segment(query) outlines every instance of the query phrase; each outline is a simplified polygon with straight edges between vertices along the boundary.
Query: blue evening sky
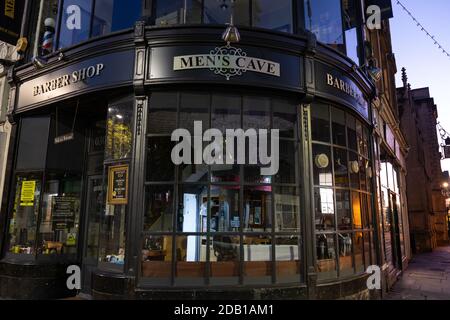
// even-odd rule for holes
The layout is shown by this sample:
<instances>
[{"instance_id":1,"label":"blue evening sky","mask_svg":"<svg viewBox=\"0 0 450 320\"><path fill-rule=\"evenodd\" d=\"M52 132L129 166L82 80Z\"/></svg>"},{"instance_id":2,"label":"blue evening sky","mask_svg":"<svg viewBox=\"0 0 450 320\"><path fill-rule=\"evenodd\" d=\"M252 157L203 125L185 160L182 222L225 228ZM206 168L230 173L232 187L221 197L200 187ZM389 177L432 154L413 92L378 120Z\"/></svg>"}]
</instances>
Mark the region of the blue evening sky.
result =
<instances>
[{"instance_id":1,"label":"blue evening sky","mask_svg":"<svg viewBox=\"0 0 450 320\"><path fill-rule=\"evenodd\" d=\"M401 68L406 67L409 81L413 88L430 87L431 94L434 98L439 110L439 120L444 127L450 134L450 59L435 46L433 41L427 37L402 8L397 4L397 0L392 0L394 11L394 17L391 22L393 50L396 56L398 70L397 79L397 87L401 86ZM450 53L450 0L400 0L416 18L443 46ZM450 160L444 160L443 165L443 170L450 170Z\"/></svg>"}]
</instances>

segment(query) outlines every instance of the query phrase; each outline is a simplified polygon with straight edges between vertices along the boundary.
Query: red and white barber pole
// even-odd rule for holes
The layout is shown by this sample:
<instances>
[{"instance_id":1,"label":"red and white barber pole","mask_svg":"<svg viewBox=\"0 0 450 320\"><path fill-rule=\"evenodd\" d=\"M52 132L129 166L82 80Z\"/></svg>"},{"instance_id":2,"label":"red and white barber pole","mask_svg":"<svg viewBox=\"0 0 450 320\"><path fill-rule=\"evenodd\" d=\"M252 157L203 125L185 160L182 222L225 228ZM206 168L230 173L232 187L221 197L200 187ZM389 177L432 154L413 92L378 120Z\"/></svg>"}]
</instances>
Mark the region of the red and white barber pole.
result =
<instances>
[{"instance_id":1,"label":"red and white barber pole","mask_svg":"<svg viewBox=\"0 0 450 320\"><path fill-rule=\"evenodd\" d=\"M52 52L53 48L53 39L55 32L55 20L52 18L47 18L44 23L45 27L45 32L43 37L42 50L42 55L46 55Z\"/></svg>"}]
</instances>

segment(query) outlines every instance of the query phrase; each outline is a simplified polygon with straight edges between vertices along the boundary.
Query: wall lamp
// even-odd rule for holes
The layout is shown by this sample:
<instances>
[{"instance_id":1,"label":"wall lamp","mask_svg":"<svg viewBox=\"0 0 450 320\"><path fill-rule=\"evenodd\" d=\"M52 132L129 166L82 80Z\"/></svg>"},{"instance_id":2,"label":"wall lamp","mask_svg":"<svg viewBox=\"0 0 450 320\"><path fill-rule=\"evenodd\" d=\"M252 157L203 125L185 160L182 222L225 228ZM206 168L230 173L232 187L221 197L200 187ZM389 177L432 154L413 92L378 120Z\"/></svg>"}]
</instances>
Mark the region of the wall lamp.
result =
<instances>
[{"instance_id":1,"label":"wall lamp","mask_svg":"<svg viewBox=\"0 0 450 320\"><path fill-rule=\"evenodd\" d=\"M48 64L48 60L44 58L40 57L34 57L32 60L32 62L36 69L41 69L45 67Z\"/></svg>"},{"instance_id":2,"label":"wall lamp","mask_svg":"<svg viewBox=\"0 0 450 320\"><path fill-rule=\"evenodd\" d=\"M382 76L382 71L378 66L377 68L376 60L373 58L369 60L367 70L368 73L375 82L377 82L381 80Z\"/></svg>"},{"instance_id":3,"label":"wall lamp","mask_svg":"<svg viewBox=\"0 0 450 320\"><path fill-rule=\"evenodd\" d=\"M240 42L241 37L239 31L235 25L234 24L234 4L235 0L231 0L231 10L230 23L229 23L227 28L224 33L223 32L222 38L228 45L231 43L236 43Z\"/></svg>"}]
</instances>

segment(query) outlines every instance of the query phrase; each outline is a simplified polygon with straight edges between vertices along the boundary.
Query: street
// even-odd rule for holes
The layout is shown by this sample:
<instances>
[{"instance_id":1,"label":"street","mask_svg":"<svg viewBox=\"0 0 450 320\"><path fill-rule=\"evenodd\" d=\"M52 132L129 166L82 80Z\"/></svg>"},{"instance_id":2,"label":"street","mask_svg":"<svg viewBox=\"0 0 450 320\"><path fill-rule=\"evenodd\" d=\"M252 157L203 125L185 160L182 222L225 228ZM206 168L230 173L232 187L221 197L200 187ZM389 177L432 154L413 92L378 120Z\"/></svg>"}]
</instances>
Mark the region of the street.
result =
<instances>
[{"instance_id":1,"label":"street","mask_svg":"<svg viewBox=\"0 0 450 320\"><path fill-rule=\"evenodd\" d=\"M388 296L385 297L386 300L446 300L450 299L450 247L437 248L437 249L431 253L420 254L414 257L405 273Z\"/></svg>"}]
</instances>

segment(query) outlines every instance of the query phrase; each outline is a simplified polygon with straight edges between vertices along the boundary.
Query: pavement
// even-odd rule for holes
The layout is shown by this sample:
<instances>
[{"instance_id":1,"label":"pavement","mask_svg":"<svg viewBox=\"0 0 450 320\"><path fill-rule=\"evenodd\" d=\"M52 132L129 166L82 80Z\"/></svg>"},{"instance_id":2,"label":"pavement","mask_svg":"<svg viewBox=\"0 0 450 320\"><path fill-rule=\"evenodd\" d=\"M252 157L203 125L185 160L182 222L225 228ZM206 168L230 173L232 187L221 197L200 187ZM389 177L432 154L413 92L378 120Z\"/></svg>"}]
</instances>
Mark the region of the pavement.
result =
<instances>
[{"instance_id":1,"label":"pavement","mask_svg":"<svg viewBox=\"0 0 450 320\"><path fill-rule=\"evenodd\" d=\"M442 247L436 249L431 253L426 253L415 256L410 263L408 268L389 294L385 296L385 300L450 300L450 247Z\"/></svg>"}]
</instances>

